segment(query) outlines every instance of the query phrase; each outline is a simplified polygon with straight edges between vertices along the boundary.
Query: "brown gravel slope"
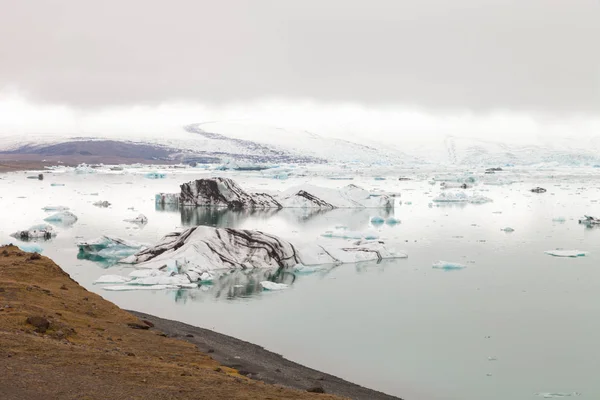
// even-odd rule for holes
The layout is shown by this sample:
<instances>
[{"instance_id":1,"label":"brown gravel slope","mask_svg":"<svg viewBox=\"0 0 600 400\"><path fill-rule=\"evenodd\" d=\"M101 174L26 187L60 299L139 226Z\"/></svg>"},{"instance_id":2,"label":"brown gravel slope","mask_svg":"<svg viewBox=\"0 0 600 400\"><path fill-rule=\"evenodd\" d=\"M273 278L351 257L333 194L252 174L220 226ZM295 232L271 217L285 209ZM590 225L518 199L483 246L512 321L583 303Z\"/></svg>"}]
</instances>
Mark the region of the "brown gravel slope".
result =
<instances>
[{"instance_id":1,"label":"brown gravel slope","mask_svg":"<svg viewBox=\"0 0 600 400\"><path fill-rule=\"evenodd\" d=\"M340 399L336 396L303 392L251 380L241 375L235 370L221 365L191 343L171 338L97 295L82 288L48 258L23 252L13 246L0 247L0 392L2 400L54 399L261 399Z\"/></svg>"}]
</instances>

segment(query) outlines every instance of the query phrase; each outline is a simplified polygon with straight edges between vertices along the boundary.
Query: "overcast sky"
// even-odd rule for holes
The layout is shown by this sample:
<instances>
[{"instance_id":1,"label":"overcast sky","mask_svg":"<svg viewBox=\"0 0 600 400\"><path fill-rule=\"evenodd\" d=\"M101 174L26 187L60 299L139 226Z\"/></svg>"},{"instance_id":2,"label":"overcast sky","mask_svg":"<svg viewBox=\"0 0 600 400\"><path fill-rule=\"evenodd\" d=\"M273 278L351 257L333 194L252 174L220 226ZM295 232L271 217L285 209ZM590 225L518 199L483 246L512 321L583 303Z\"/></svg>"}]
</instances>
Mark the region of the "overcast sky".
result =
<instances>
[{"instance_id":1,"label":"overcast sky","mask_svg":"<svg viewBox=\"0 0 600 400\"><path fill-rule=\"evenodd\" d=\"M537 113L565 117L576 114L593 118L600 113L600 0L227 0L101 0L0 0L0 93L5 98L19 92L20 97L36 104L58 104L88 111L108 107L151 106L168 103L200 104L217 107L276 99L287 102L312 101L316 104L352 104L369 109L388 107L418 109L428 113L474 112L484 114L492 112Z\"/></svg>"}]
</instances>

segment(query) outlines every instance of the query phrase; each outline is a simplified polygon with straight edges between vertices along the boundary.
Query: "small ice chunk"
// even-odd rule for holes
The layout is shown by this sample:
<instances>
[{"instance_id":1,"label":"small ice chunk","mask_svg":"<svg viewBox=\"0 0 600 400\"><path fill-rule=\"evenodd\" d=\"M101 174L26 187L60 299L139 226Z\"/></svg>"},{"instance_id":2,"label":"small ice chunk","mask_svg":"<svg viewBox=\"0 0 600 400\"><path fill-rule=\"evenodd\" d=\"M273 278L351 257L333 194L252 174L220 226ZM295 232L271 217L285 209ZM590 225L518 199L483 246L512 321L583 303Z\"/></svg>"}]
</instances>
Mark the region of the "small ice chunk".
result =
<instances>
[{"instance_id":1,"label":"small ice chunk","mask_svg":"<svg viewBox=\"0 0 600 400\"><path fill-rule=\"evenodd\" d=\"M379 235L375 232L366 231L364 232L357 231L339 230L332 231L327 231L320 236L328 238L356 239L374 240L379 238Z\"/></svg>"},{"instance_id":2,"label":"small ice chunk","mask_svg":"<svg viewBox=\"0 0 600 400\"><path fill-rule=\"evenodd\" d=\"M155 172L151 172L146 174L145 173L145 177L149 179L162 179L166 178L166 174L164 173Z\"/></svg>"},{"instance_id":3,"label":"small ice chunk","mask_svg":"<svg viewBox=\"0 0 600 400\"><path fill-rule=\"evenodd\" d=\"M400 224L401 222L401 220L393 217L390 217L385 221L387 225L393 225Z\"/></svg>"},{"instance_id":4,"label":"small ice chunk","mask_svg":"<svg viewBox=\"0 0 600 400\"><path fill-rule=\"evenodd\" d=\"M557 398L572 397L576 397L581 396L581 393L577 392L568 393L552 392L544 392L542 393L536 393L535 395L540 397L547 398Z\"/></svg>"},{"instance_id":5,"label":"small ice chunk","mask_svg":"<svg viewBox=\"0 0 600 400\"><path fill-rule=\"evenodd\" d=\"M297 264L294 268L294 272L301 274L308 274L316 272L323 270L323 266L308 266L301 264Z\"/></svg>"},{"instance_id":6,"label":"small ice chunk","mask_svg":"<svg viewBox=\"0 0 600 400\"><path fill-rule=\"evenodd\" d=\"M110 202L106 201L98 201L94 203L93 204L93 205L98 207L105 208L109 207L111 204Z\"/></svg>"},{"instance_id":7,"label":"small ice chunk","mask_svg":"<svg viewBox=\"0 0 600 400\"><path fill-rule=\"evenodd\" d=\"M514 232L514 229L510 227L508 227L501 229L501 230L508 233L513 232Z\"/></svg>"},{"instance_id":8,"label":"small ice chunk","mask_svg":"<svg viewBox=\"0 0 600 400\"><path fill-rule=\"evenodd\" d=\"M379 216L375 216L370 219L371 223L377 225L383 224L385 221L385 219Z\"/></svg>"},{"instance_id":9,"label":"small ice chunk","mask_svg":"<svg viewBox=\"0 0 600 400\"><path fill-rule=\"evenodd\" d=\"M466 266L462 264L453 262L439 261L432 265L432 267L436 269L453 270L457 270L466 268Z\"/></svg>"},{"instance_id":10,"label":"small ice chunk","mask_svg":"<svg viewBox=\"0 0 600 400\"><path fill-rule=\"evenodd\" d=\"M470 196L463 192L444 192L432 200L434 202L449 203L469 203L480 204L490 202L493 200L483 196L476 195Z\"/></svg>"},{"instance_id":11,"label":"small ice chunk","mask_svg":"<svg viewBox=\"0 0 600 400\"><path fill-rule=\"evenodd\" d=\"M551 255L557 257L572 257L572 258L585 256L589 254L589 252L576 250L566 250L556 249L558 250L553 250L545 251L545 254Z\"/></svg>"},{"instance_id":12,"label":"small ice chunk","mask_svg":"<svg viewBox=\"0 0 600 400\"><path fill-rule=\"evenodd\" d=\"M9 244L17 246L20 250L27 252L34 253L40 253L40 255L43 251L43 248L39 245L35 243L22 243L24 242L13 243L3 242L5 243L0 243L0 246L9 245Z\"/></svg>"},{"instance_id":13,"label":"small ice chunk","mask_svg":"<svg viewBox=\"0 0 600 400\"><path fill-rule=\"evenodd\" d=\"M51 185L49 186L56 187L65 186L65 184L59 183L51 183Z\"/></svg>"},{"instance_id":14,"label":"small ice chunk","mask_svg":"<svg viewBox=\"0 0 600 400\"><path fill-rule=\"evenodd\" d=\"M46 206L41 209L48 212L51 211L68 211L69 209L69 207L63 206Z\"/></svg>"},{"instance_id":15,"label":"small ice chunk","mask_svg":"<svg viewBox=\"0 0 600 400\"><path fill-rule=\"evenodd\" d=\"M44 221L51 222L57 222L65 224L71 224L75 223L78 219L77 216L69 211L62 211L64 212L59 212L48 217L44 219Z\"/></svg>"},{"instance_id":16,"label":"small ice chunk","mask_svg":"<svg viewBox=\"0 0 600 400\"><path fill-rule=\"evenodd\" d=\"M142 214L139 214L138 217L131 219L126 219L123 221L142 225L149 223L147 217Z\"/></svg>"},{"instance_id":17,"label":"small ice chunk","mask_svg":"<svg viewBox=\"0 0 600 400\"><path fill-rule=\"evenodd\" d=\"M265 290L271 291L275 291L287 289L289 285L281 283L277 283L269 281L261 281L260 284L263 288Z\"/></svg>"},{"instance_id":18,"label":"small ice chunk","mask_svg":"<svg viewBox=\"0 0 600 400\"><path fill-rule=\"evenodd\" d=\"M100 277L95 281L94 280L94 284L112 284L125 283L131 281L131 278L126 277L118 275L104 275Z\"/></svg>"},{"instance_id":19,"label":"small ice chunk","mask_svg":"<svg viewBox=\"0 0 600 400\"><path fill-rule=\"evenodd\" d=\"M566 218L561 216L557 217L556 217L551 220L554 222L564 223L566 220Z\"/></svg>"}]
</instances>

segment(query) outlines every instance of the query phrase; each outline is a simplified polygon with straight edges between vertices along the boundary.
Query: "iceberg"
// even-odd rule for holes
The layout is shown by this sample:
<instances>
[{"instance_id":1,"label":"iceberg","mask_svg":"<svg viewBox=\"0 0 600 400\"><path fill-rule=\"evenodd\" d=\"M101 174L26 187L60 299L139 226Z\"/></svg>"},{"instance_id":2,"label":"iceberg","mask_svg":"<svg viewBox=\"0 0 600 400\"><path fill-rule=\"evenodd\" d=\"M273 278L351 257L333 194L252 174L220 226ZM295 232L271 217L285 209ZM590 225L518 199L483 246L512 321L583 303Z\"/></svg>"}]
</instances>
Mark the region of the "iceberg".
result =
<instances>
[{"instance_id":1,"label":"iceberg","mask_svg":"<svg viewBox=\"0 0 600 400\"><path fill-rule=\"evenodd\" d=\"M68 211L69 209L69 207L63 206L46 206L41 209L47 212L54 211Z\"/></svg>"},{"instance_id":2,"label":"iceberg","mask_svg":"<svg viewBox=\"0 0 600 400\"><path fill-rule=\"evenodd\" d=\"M24 241L31 240L40 239L47 240L53 238L57 234L50 225L43 224L30 227L28 230L18 231L10 235L13 237Z\"/></svg>"},{"instance_id":3,"label":"iceberg","mask_svg":"<svg viewBox=\"0 0 600 400\"><path fill-rule=\"evenodd\" d=\"M543 392L541 393L536 393L535 395L540 397L547 398L559 398L572 397L576 397L581 396L581 393L577 392L566 393L556 392Z\"/></svg>"},{"instance_id":4,"label":"iceberg","mask_svg":"<svg viewBox=\"0 0 600 400\"><path fill-rule=\"evenodd\" d=\"M98 201L92 204L97 207L106 208L110 206L111 204L110 202L106 201Z\"/></svg>"},{"instance_id":5,"label":"iceberg","mask_svg":"<svg viewBox=\"0 0 600 400\"><path fill-rule=\"evenodd\" d=\"M44 221L64 224L69 225L73 224L78 220L77 216L69 211L62 211L64 212L59 212L48 217L44 219Z\"/></svg>"},{"instance_id":6,"label":"iceberg","mask_svg":"<svg viewBox=\"0 0 600 400\"><path fill-rule=\"evenodd\" d=\"M534 193L545 193L547 190L543 188L539 187L537 187L530 190L530 191Z\"/></svg>"},{"instance_id":7,"label":"iceberg","mask_svg":"<svg viewBox=\"0 0 600 400\"><path fill-rule=\"evenodd\" d=\"M494 201L491 199L483 196L475 195L470 196L463 192L444 192L432 200L433 202L460 203L466 203L481 204Z\"/></svg>"},{"instance_id":8,"label":"iceberg","mask_svg":"<svg viewBox=\"0 0 600 400\"><path fill-rule=\"evenodd\" d=\"M89 174L96 173L96 170L88 165L86 164L81 164L74 168L75 173L78 174Z\"/></svg>"},{"instance_id":9,"label":"iceberg","mask_svg":"<svg viewBox=\"0 0 600 400\"><path fill-rule=\"evenodd\" d=\"M557 257L569 257L573 258L577 257L581 257L585 256L589 254L589 252L576 250L562 250L558 249L556 250L552 250L546 251L543 253Z\"/></svg>"},{"instance_id":10,"label":"iceberg","mask_svg":"<svg viewBox=\"0 0 600 400\"><path fill-rule=\"evenodd\" d=\"M371 240L360 240L350 243L346 242L340 243L321 242L305 244L298 248L298 256L303 267L301 269L306 267L320 265L334 265L354 263L369 261L381 261L385 259L404 258L409 257L404 253L387 247L383 241Z\"/></svg>"},{"instance_id":11,"label":"iceberg","mask_svg":"<svg viewBox=\"0 0 600 400\"><path fill-rule=\"evenodd\" d=\"M566 222L566 218L561 216L562 217L556 217L551 220L554 222L562 223ZM582 222L582 219L580 219L579 222L581 223L585 223L587 222ZM598 223L600 223L600 220L598 220ZM588 218L592 218L594 217L590 217ZM587 218L588 217L584 218L587 219Z\"/></svg>"},{"instance_id":12,"label":"iceberg","mask_svg":"<svg viewBox=\"0 0 600 400\"><path fill-rule=\"evenodd\" d=\"M387 225L394 226L392 225L400 224L401 222L401 220L393 217L390 217L385 221Z\"/></svg>"},{"instance_id":13,"label":"iceberg","mask_svg":"<svg viewBox=\"0 0 600 400\"><path fill-rule=\"evenodd\" d=\"M514 232L514 229L510 227L508 227L501 229L501 230L508 233L513 232Z\"/></svg>"},{"instance_id":14,"label":"iceberg","mask_svg":"<svg viewBox=\"0 0 600 400\"><path fill-rule=\"evenodd\" d=\"M164 173L155 172L145 173L145 177L149 179L162 179L166 178L166 174Z\"/></svg>"},{"instance_id":15,"label":"iceberg","mask_svg":"<svg viewBox=\"0 0 600 400\"><path fill-rule=\"evenodd\" d=\"M377 216L373 217L370 220L371 223L376 225L380 225L384 223L385 223L385 219L381 217Z\"/></svg>"},{"instance_id":16,"label":"iceberg","mask_svg":"<svg viewBox=\"0 0 600 400\"><path fill-rule=\"evenodd\" d=\"M457 270L466 268L467 267L463 264L452 262L440 261L433 263L432 267L436 269L451 270Z\"/></svg>"},{"instance_id":17,"label":"iceberg","mask_svg":"<svg viewBox=\"0 0 600 400\"><path fill-rule=\"evenodd\" d=\"M442 189L450 189L457 188L466 189L470 187L472 187L466 183L450 182L442 182L440 185Z\"/></svg>"},{"instance_id":18,"label":"iceberg","mask_svg":"<svg viewBox=\"0 0 600 400\"><path fill-rule=\"evenodd\" d=\"M54 187L58 187L65 186L65 184L59 183L51 183L50 187L51 186Z\"/></svg>"},{"instance_id":19,"label":"iceberg","mask_svg":"<svg viewBox=\"0 0 600 400\"><path fill-rule=\"evenodd\" d=\"M146 290L155 290L176 289L181 289L180 287L173 285L156 285L152 286L132 285L116 285L114 286L109 286L103 287L104 290L111 291L123 291Z\"/></svg>"},{"instance_id":20,"label":"iceberg","mask_svg":"<svg viewBox=\"0 0 600 400\"><path fill-rule=\"evenodd\" d=\"M292 267L300 262L295 249L291 243L277 237L258 231L240 230L228 228L215 228L207 226L196 226L183 231L170 233L161 239L158 244L121 260L120 262L134 264L136 268L158 269L167 267L169 263L176 263L182 273L191 270L200 274L220 270L243 270L257 268L274 269Z\"/></svg>"},{"instance_id":21,"label":"iceberg","mask_svg":"<svg viewBox=\"0 0 600 400\"><path fill-rule=\"evenodd\" d=\"M276 291L283 290L289 288L289 285L282 283L277 283L269 281L261 281L260 284L264 290L269 291Z\"/></svg>"},{"instance_id":22,"label":"iceberg","mask_svg":"<svg viewBox=\"0 0 600 400\"><path fill-rule=\"evenodd\" d=\"M311 208L324 209L347 208L394 208L394 197L383 194L374 194L355 185L349 185L339 189L325 188L308 185L293 188L279 194L253 193L247 192L230 178L220 178L201 179L182 184L180 194L169 194L161 193L156 195L156 204L169 204L177 202L183 205L226 208L230 209Z\"/></svg>"},{"instance_id":23,"label":"iceberg","mask_svg":"<svg viewBox=\"0 0 600 400\"><path fill-rule=\"evenodd\" d=\"M580 224L593 225L599 225L600 223L600 219L591 216L587 216L587 215L580 219L579 218L579 222Z\"/></svg>"},{"instance_id":24,"label":"iceberg","mask_svg":"<svg viewBox=\"0 0 600 400\"><path fill-rule=\"evenodd\" d=\"M125 219L124 222L134 223L135 224L144 225L148 223L148 221L147 217L142 214L139 214L136 218L130 219Z\"/></svg>"},{"instance_id":25,"label":"iceberg","mask_svg":"<svg viewBox=\"0 0 600 400\"><path fill-rule=\"evenodd\" d=\"M318 208L325 209L348 208L377 208L392 209L394 206L394 197L386 194L379 193L375 194L368 191L355 185L351 184L338 189L324 188L311 185L305 185L287 190L278 196L283 207L288 208Z\"/></svg>"},{"instance_id":26,"label":"iceberg","mask_svg":"<svg viewBox=\"0 0 600 400\"><path fill-rule=\"evenodd\" d=\"M337 229L333 230L329 230L320 235L323 237L328 238L353 239L364 239L371 240L378 239L379 237L378 233L373 231L352 231L344 229Z\"/></svg>"},{"instance_id":27,"label":"iceberg","mask_svg":"<svg viewBox=\"0 0 600 400\"><path fill-rule=\"evenodd\" d=\"M105 235L95 239L76 243L79 249L79 258L110 261L116 261L129 256L141 250L146 248L146 245L140 243L129 241L106 235Z\"/></svg>"}]
</instances>

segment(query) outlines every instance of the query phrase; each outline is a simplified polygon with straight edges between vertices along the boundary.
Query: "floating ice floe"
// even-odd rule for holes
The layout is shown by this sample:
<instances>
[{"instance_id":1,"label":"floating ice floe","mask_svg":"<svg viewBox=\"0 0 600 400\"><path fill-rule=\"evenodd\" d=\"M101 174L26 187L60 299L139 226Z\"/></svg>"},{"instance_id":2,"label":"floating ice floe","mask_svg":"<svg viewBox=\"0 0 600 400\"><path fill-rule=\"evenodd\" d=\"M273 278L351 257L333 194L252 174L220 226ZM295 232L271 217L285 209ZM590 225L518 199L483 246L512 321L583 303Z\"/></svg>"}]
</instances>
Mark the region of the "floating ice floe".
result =
<instances>
[{"instance_id":1,"label":"floating ice floe","mask_svg":"<svg viewBox=\"0 0 600 400\"><path fill-rule=\"evenodd\" d=\"M374 231L353 231L341 228L341 229L329 230L320 235L323 237L328 238L351 239L360 239L373 240L379 238L379 234Z\"/></svg>"},{"instance_id":2,"label":"floating ice floe","mask_svg":"<svg viewBox=\"0 0 600 400\"><path fill-rule=\"evenodd\" d=\"M58 187L65 186L65 184L59 183L51 183L50 187L51 186L54 187Z\"/></svg>"},{"instance_id":3,"label":"floating ice floe","mask_svg":"<svg viewBox=\"0 0 600 400\"><path fill-rule=\"evenodd\" d=\"M530 190L530 191L534 193L545 193L547 190L543 188L539 187L536 187Z\"/></svg>"},{"instance_id":4,"label":"floating ice floe","mask_svg":"<svg viewBox=\"0 0 600 400\"><path fill-rule=\"evenodd\" d=\"M42 239L47 240L53 238L57 234L50 225L43 224L30 227L28 230L19 231L10 235L13 237L25 241L29 240Z\"/></svg>"},{"instance_id":5,"label":"floating ice floe","mask_svg":"<svg viewBox=\"0 0 600 400\"><path fill-rule=\"evenodd\" d=\"M176 203L183 205L215 207L235 209L304 208L332 209L337 208L393 208L394 202L393 197L381 194L376 195L355 185L349 185L339 189L325 188L308 185L293 188L277 194L257 193L250 193L241 188L236 182L228 178L212 178L193 181L181 185L181 191L178 195L161 193L156 196L156 203L161 205Z\"/></svg>"},{"instance_id":6,"label":"floating ice floe","mask_svg":"<svg viewBox=\"0 0 600 400\"><path fill-rule=\"evenodd\" d=\"M106 201L99 201L92 204L97 207L106 208L110 206L111 204L110 202Z\"/></svg>"},{"instance_id":7,"label":"floating ice floe","mask_svg":"<svg viewBox=\"0 0 600 400\"><path fill-rule=\"evenodd\" d=\"M96 173L96 170L88 165L86 164L81 164L74 168L74 172L77 174L89 174Z\"/></svg>"},{"instance_id":8,"label":"floating ice floe","mask_svg":"<svg viewBox=\"0 0 600 400\"><path fill-rule=\"evenodd\" d=\"M370 219L371 224L380 225L385 223L385 219L379 216L375 216Z\"/></svg>"},{"instance_id":9,"label":"floating ice floe","mask_svg":"<svg viewBox=\"0 0 600 400\"><path fill-rule=\"evenodd\" d=\"M444 192L432 200L433 202L448 203L469 203L480 204L494 201L489 198L483 196L475 195L470 196L463 192Z\"/></svg>"},{"instance_id":10,"label":"floating ice floe","mask_svg":"<svg viewBox=\"0 0 600 400\"><path fill-rule=\"evenodd\" d=\"M259 164L250 162L236 161L232 160L228 160L227 162L216 167L215 166L215 170L224 170L247 171L259 171L278 167L277 165L273 165Z\"/></svg>"},{"instance_id":11,"label":"floating ice floe","mask_svg":"<svg viewBox=\"0 0 600 400\"><path fill-rule=\"evenodd\" d=\"M44 219L44 221L63 224L68 225L74 224L78 219L76 215L69 211L62 211L64 212L59 212L48 217Z\"/></svg>"},{"instance_id":12,"label":"floating ice floe","mask_svg":"<svg viewBox=\"0 0 600 400\"><path fill-rule=\"evenodd\" d=\"M139 243L105 235L95 239L87 241L78 242L77 245L79 249L79 257L82 258L97 260L116 261L129 256L147 247L146 245Z\"/></svg>"},{"instance_id":13,"label":"floating ice floe","mask_svg":"<svg viewBox=\"0 0 600 400\"><path fill-rule=\"evenodd\" d=\"M164 173L155 172L145 173L145 177L149 179L162 179L166 178L166 174Z\"/></svg>"},{"instance_id":14,"label":"floating ice floe","mask_svg":"<svg viewBox=\"0 0 600 400\"><path fill-rule=\"evenodd\" d=\"M564 217L556 217L552 219L553 222L557 222L562 223L566 222L566 218ZM581 221L583 220L580 219L580 223L586 223ZM600 220L597 222L600 223ZM594 217L589 217L592 218Z\"/></svg>"},{"instance_id":15,"label":"floating ice floe","mask_svg":"<svg viewBox=\"0 0 600 400\"><path fill-rule=\"evenodd\" d=\"M577 397L581 396L581 393L577 392L566 393L556 392L544 392L540 393L536 393L535 395L543 398L558 398L573 397Z\"/></svg>"},{"instance_id":16,"label":"floating ice floe","mask_svg":"<svg viewBox=\"0 0 600 400\"><path fill-rule=\"evenodd\" d=\"M587 216L587 215L580 219L579 218L579 222L580 224L593 225L599 225L600 223L600 219L591 216Z\"/></svg>"},{"instance_id":17,"label":"floating ice floe","mask_svg":"<svg viewBox=\"0 0 600 400\"><path fill-rule=\"evenodd\" d=\"M389 247L383 241L375 240L359 240L352 242L334 243L327 241L320 241L313 243L304 244L297 247L299 259L304 268L310 266L334 265L356 263L370 261L381 261L385 259L404 258L408 257L405 253Z\"/></svg>"},{"instance_id":18,"label":"floating ice floe","mask_svg":"<svg viewBox=\"0 0 600 400\"><path fill-rule=\"evenodd\" d=\"M501 230L508 233L513 232L514 232L514 229L510 227L506 227L502 229Z\"/></svg>"},{"instance_id":19,"label":"floating ice floe","mask_svg":"<svg viewBox=\"0 0 600 400\"><path fill-rule=\"evenodd\" d=\"M46 206L41 209L47 212L54 211L68 211L69 209L69 207L63 206Z\"/></svg>"},{"instance_id":20,"label":"floating ice floe","mask_svg":"<svg viewBox=\"0 0 600 400\"><path fill-rule=\"evenodd\" d=\"M125 219L124 222L126 222L142 225L149 223L147 217L142 214L139 214L136 218L130 219Z\"/></svg>"},{"instance_id":21,"label":"floating ice floe","mask_svg":"<svg viewBox=\"0 0 600 400\"><path fill-rule=\"evenodd\" d=\"M442 189L453 189L459 188L466 189L470 187L472 187L466 183L452 182L442 182L440 185Z\"/></svg>"},{"instance_id":22,"label":"floating ice floe","mask_svg":"<svg viewBox=\"0 0 600 400\"><path fill-rule=\"evenodd\" d=\"M401 223L401 220L393 217L389 217L391 218L386 219L386 221L385 221L387 225L396 225Z\"/></svg>"},{"instance_id":23,"label":"floating ice floe","mask_svg":"<svg viewBox=\"0 0 600 400\"><path fill-rule=\"evenodd\" d=\"M433 264L432 267L436 269L451 270L457 270L466 268L467 267L463 264L452 262L442 261L438 261Z\"/></svg>"},{"instance_id":24,"label":"floating ice floe","mask_svg":"<svg viewBox=\"0 0 600 400\"><path fill-rule=\"evenodd\" d=\"M558 250L552 250L546 251L543 253L557 257L573 257L571 258L579 257L583 257L589 254L589 252L577 250L562 250L556 249Z\"/></svg>"},{"instance_id":25,"label":"floating ice floe","mask_svg":"<svg viewBox=\"0 0 600 400\"><path fill-rule=\"evenodd\" d=\"M264 290L271 291L275 291L284 290L290 287L289 286L289 285L282 283L277 283L269 281L261 281L260 284L263 288Z\"/></svg>"}]
</instances>

